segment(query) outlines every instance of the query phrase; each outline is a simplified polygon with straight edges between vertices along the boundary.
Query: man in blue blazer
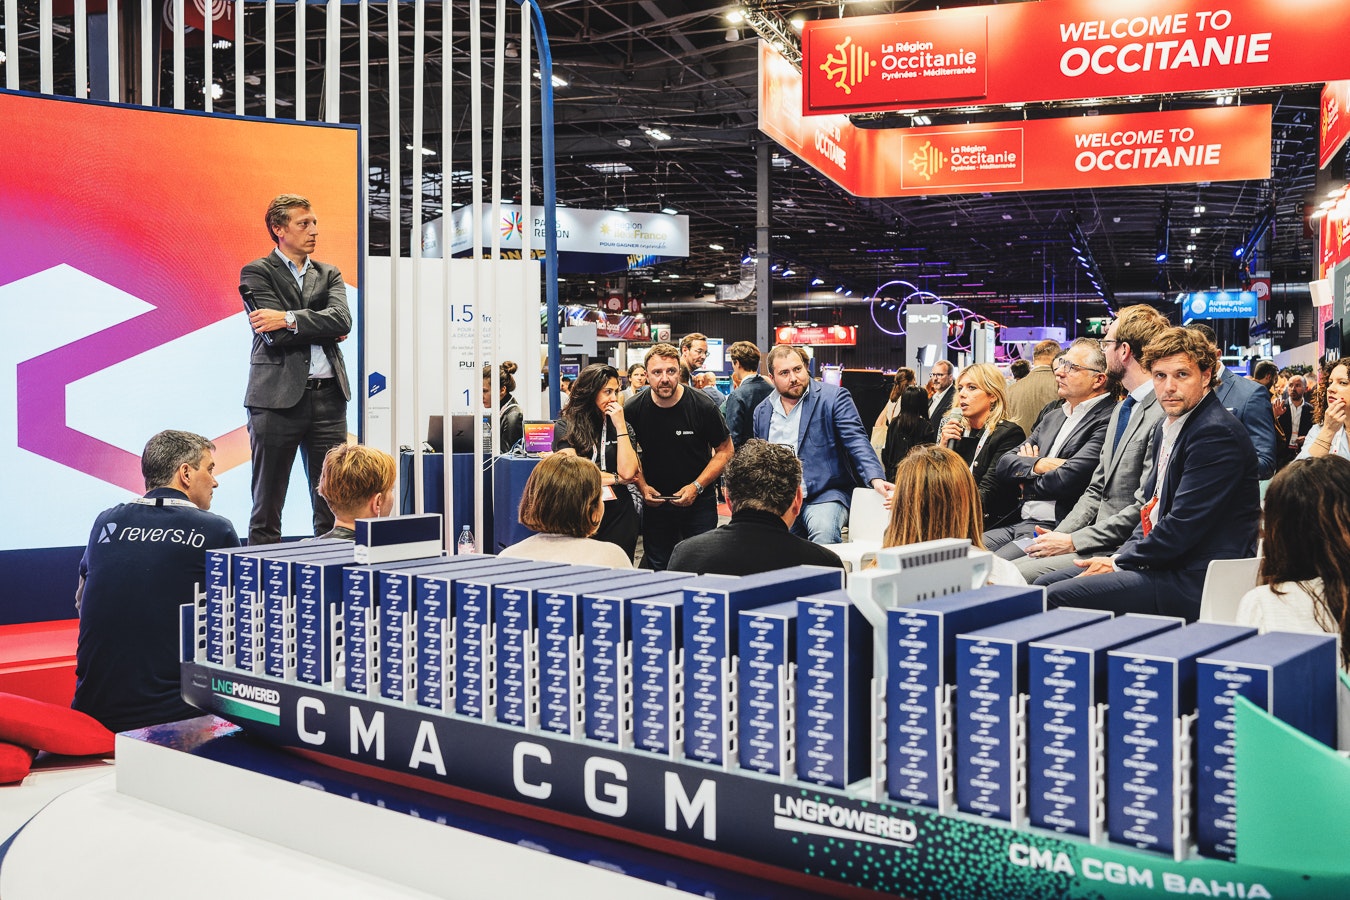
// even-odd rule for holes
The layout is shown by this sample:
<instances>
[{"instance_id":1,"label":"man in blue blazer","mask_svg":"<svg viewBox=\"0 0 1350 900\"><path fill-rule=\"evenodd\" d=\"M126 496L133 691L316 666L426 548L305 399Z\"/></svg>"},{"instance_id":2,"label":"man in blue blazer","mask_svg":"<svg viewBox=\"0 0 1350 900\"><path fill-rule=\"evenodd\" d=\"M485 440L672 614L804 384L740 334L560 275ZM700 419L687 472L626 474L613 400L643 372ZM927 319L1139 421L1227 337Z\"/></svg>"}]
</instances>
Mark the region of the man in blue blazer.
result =
<instances>
[{"instance_id":1,"label":"man in blue blazer","mask_svg":"<svg viewBox=\"0 0 1350 900\"><path fill-rule=\"evenodd\" d=\"M1210 560L1252 557L1255 552L1260 511L1256 452L1241 422L1225 409L1211 386L1219 364L1216 349L1201 335L1187 328L1169 328L1145 348L1143 362L1153 378L1156 396L1166 415L1155 438L1155 464L1142 490L1147 499L1133 534L1116 555L1075 562L1084 573L1049 586L1047 605L1106 609L1118 613L1147 613L1179 616L1193 622L1198 616L1204 579Z\"/></svg>"},{"instance_id":2,"label":"man in blue blazer","mask_svg":"<svg viewBox=\"0 0 1350 900\"><path fill-rule=\"evenodd\" d=\"M794 530L803 530L811 541L828 544L839 543L848 514L853 487L869 485L887 499L894 486L885 481L883 468L848 390L810 380L805 353L798 348L779 344L769 351L767 365L775 390L754 409L754 437L793 447L802 463L805 502Z\"/></svg>"},{"instance_id":3,"label":"man in blue blazer","mask_svg":"<svg viewBox=\"0 0 1350 900\"><path fill-rule=\"evenodd\" d=\"M281 518L291 470L298 450L309 482L315 536L331 530L335 518L317 488L326 451L347 440L348 373L339 345L352 327L343 278L336 267L312 259L318 235L317 218L305 197L281 194L270 203L264 219L277 247L271 253L242 267L241 285L251 291L255 307L248 316L254 333L245 399L252 457L252 511L249 527L249 544L275 543L281 540Z\"/></svg>"}]
</instances>

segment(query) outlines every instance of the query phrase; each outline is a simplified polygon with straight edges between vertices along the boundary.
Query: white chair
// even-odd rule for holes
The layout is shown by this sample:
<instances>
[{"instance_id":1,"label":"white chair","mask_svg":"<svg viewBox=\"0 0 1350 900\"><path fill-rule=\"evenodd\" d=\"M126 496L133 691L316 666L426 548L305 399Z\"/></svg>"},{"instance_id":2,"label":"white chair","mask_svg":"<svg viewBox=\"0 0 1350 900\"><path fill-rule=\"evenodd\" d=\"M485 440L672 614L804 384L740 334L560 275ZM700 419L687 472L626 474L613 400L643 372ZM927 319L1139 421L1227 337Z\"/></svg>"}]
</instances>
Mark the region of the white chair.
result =
<instances>
[{"instance_id":1,"label":"white chair","mask_svg":"<svg viewBox=\"0 0 1350 900\"><path fill-rule=\"evenodd\" d=\"M1236 622L1238 607L1242 596L1256 586L1261 556L1239 559L1216 559L1211 561L1208 567L1202 593L1199 621L1229 623Z\"/></svg>"},{"instance_id":2,"label":"white chair","mask_svg":"<svg viewBox=\"0 0 1350 900\"><path fill-rule=\"evenodd\" d=\"M883 498L873 488L854 488L851 498L846 542L823 545L834 552L843 560L847 571L858 571L874 559L879 549L889 520L889 511L885 509Z\"/></svg>"}]
</instances>

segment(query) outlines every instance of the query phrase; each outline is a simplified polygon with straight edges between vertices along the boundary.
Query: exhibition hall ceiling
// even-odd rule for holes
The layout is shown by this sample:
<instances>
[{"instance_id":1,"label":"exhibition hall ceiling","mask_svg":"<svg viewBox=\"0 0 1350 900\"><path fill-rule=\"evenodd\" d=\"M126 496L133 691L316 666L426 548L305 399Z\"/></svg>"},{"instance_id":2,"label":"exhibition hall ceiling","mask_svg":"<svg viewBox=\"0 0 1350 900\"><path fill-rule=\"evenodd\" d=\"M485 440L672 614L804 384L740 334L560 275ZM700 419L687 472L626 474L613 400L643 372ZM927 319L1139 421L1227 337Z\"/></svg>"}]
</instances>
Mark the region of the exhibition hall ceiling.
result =
<instances>
[{"instance_id":1,"label":"exhibition hall ceiling","mask_svg":"<svg viewBox=\"0 0 1350 900\"><path fill-rule=\"evenodd\" d=\"M1232 254L1267 207L1274 203L1273 238L1264 264L1277 284L1306 282L1314 276L1314 242L1304 231L1305 204L1318 202L1318 87L1307 85L1276 91L1137 98L1132 103L1035 105L1019 111L974 109L930 114L934 124L1193 108L1225 103L1273 106L1272 176L1269 180L1191 185L937 196L874 200L854 198L775 144L771 148L772 260L795 275L774 277L774 300L802 298L815 278L824 282L816 290L844 287L861 298L886 281L901 277L944 296L966 296L975 304L1087 296L1092 290L1070 250L1069 230L1078 223L1118 303L1189 289L1236 286L1238 277ZM565 205L653 212L670 207L691 218L690 258L638 271L627 286L653 300L712 294L704 283L723 284L751 277L740 262L756 239L756 145L768 140L757 129L757 30L797 40L791 20L936 9L937 2L764 2L710 4L686 0L541 0L560 86L556 88L557 194ZM371 4L370 237L376 252L389 245L389 153L385 7ZM438 215L444 200L442 171L440 6L428 3L425 54L424 218ZM468 105L468 6L453 6L455 43L452 173L468 169L471 132ZM403 226L410 225L413 52L413 5L400 6L400 130ZM519 45L508 42L504 194L518 199ZM344 4L341 87L343 119L355 119L360 100L357 6ZM322 51L325 20L321 6L311 6L306 23L307 115L317 118L324 86ZM246 65L249 114L261 113L263 54L262 4L246 4ZM284 99L294 81L294 7L277 3L278 116L295 115ZM223 85L218 107L233 109L233 48L221 48L212 59ZM1168 204L1170 260L1156 264L1160 217ZM864 128L909 125L909 116L855 117ZM469 175L453 175L451 202L469 200ZM22 10L21 21L36 21L38 0L19 0ZM565 291L589 291L584 279L569 278ZM492 69L492 41L483 39L484 67ZM734 10L749 11L756 25L727 17ZM532 200L541 201L539 170L535 167ZM513 34L518 28L517 6L509 3ZM485 92L485 115L491 123L491 93ZM187 94L201 98L200 76Z\"/></svg>"}]
</instances>

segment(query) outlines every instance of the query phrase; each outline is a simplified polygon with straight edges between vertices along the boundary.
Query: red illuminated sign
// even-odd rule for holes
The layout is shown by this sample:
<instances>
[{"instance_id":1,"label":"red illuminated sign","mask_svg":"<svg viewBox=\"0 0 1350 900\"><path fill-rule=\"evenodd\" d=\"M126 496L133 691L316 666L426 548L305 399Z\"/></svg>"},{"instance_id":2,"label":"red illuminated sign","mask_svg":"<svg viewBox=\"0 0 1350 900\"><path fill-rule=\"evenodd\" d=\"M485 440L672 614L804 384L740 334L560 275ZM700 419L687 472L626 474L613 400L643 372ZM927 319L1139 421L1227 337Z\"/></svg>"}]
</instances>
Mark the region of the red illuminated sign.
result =
<instances>
[{"instance_id":1,"label":"red illuminated sign","mask_svg":"<svg viewBox=\"0 0 1350 900\"><path fill-rule=\"evenodd\" d=\"M1231 0L1218 8L1204 0L1057 0L959 8L935 12L855 17L807 22L802 34L802 71L807 73L802 108L807 115L949 106L975 102L983 105L1113 97L1311 83L1350 78L1350 57L1342 48L1343 35L1350 32L1350 5L1342 0Z\"/></svg>"},{"instance_id":2,"label":"red illuminated sign","mask_svg":"<svg viewBox=\"0 0 1350 900\"><path fill-rule=\"evenodd\" d=\"M835 325L833 326L779 326L775 333L775 343L805 346L855 346L857 342L857 326L847 325Z\"/></svg>"},{"instance_id":3,"label":"red illuminated sign","mask_svg":"<svg viewBox=\"0 0 1350 900\"><path fill-rule=\"evenodd\" d=\"M1325 168L1350 135L1350 80L1328 82L1321 93L1319 143L1319 168Z\"/></svg>"},{"instance_id":4,"label":"red illuminated sign","mask_svg":"<svg viewBox=\"0 0 1350 900\"><path fill-rule=\"evenodd\" d=\"M1075 117L907 129L858 129L843 115L803 117L800 112L802 77L780 54L761 44L760 129L855 196L879 197L1183 183L1270 178L1271 107L1267 106L1218 106L1167 112Z\"/></svg>"}]
</instances>

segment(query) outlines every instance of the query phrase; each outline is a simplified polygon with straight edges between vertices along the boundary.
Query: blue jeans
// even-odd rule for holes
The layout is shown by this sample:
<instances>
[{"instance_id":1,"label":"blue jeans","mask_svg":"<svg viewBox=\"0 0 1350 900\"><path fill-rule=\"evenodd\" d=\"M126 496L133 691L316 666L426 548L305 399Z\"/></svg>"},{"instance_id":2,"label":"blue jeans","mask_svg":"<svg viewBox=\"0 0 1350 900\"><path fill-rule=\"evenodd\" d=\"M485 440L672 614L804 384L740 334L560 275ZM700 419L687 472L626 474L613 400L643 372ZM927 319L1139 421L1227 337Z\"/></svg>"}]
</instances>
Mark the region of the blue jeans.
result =
<instances>
[{"instance_id":1,"label":"blue jeans","mask_svg":"<svg viewBox=\"0 0 1350 900\"><path fill-rule=\"evenodd\" d=\"M794 524L793 531L804 534L812 542L823 544L841 543L842 530L848 519L849 508L845 504L835 501L819 501L804 505L797 520Z\"/></svg>"}]
</instances>

